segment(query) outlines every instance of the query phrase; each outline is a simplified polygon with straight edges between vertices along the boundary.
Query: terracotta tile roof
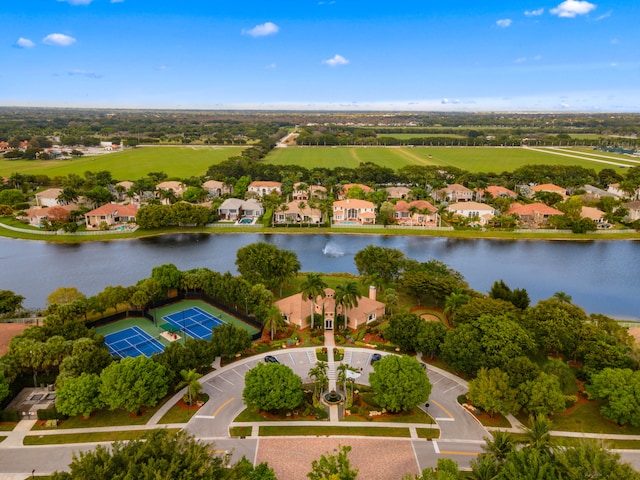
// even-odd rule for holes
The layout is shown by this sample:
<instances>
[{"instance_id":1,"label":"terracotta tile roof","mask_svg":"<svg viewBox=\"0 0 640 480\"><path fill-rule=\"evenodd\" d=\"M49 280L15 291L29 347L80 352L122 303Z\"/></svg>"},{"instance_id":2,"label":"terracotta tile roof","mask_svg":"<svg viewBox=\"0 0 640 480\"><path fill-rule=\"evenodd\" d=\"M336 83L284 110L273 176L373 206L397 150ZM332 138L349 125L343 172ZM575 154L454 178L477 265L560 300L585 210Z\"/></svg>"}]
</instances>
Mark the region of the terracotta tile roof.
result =
<instances>
[{"instance_id":1,"label":"terracotta tile roof","mask_svg":"<svg viewBox=\"0 0 640 480\"><path fill-rule=\"evenodd\" d=\"M366 185L362 184L358 184L350 183L352 184L347 184L343 185L339 190L345 194L346 194L350 188L355 187L359 187L366 193L371 192L374 190L372 188Z\"/></svg>"},{"instance_id":2,"label":"terracotta tile roof","mask_svg":"<svg viewBox=\"0 0 640 480\"><path fill-rule=\"evenodd\" d=\"M475 210L480 211L493 212L494 208L487 204L470 201L468 202L459 202L448 205L447 209L451 211L460 211Z\"/></svg>"},{"instance_id":3,"label":"terracotta tile roof","mask_svg":"<svg viewBox=\"0 0 640 480\"><path fill-rule=\"evenodd\" d=\"M472 192L471 190L467 188L460 184L455 183L447 186L440 190L450 192Z\"/></svg>"},{"instance_id":4,"label":"terracotta tile roof","mask_svg":"<svg viewBox=\"0 0 640 480\"><path fill-rule=\"evenodd\" d=\"M513 197L517 197L517 193L511 190L501 186L489 186L483 190L491 194L494 198L498 197L502 195L507 195ZM480 192L483 189L479 189Z\"/></svg>"},{"instance_id":5,"label":"terracotta tile roof","mask_svg":"<svg viewBox=\"0 0 640 480\"><path fill-rule=\"evenodd\" d=\"M375 205L371 202L365 200L355 199L347 199L345 200L341 200L333 202L333 208L337 207L345 209L347 208L368 209L375 209Z\"/></svg>"},{"instance_id":6,"label":"terracotta tile roof","mask_svg":"<svg viewBox=\"0 0 640 480\"><path fill-rule=\"evenodd\" d=\"M531 187L531 190L535 192L544 192L542 191L551 192L556 192L566 194L566 188L561 187L554 184L548 183L544 184L542 184Z\"/></svg>"},{"instance_id":7,"label":"terracotta tile roof","mask_svg":"<svg viewBox=\"0 0 640 480\"><path fill-rule=\"evenodd\" d=\"M277 188L281 188L282 185L281 182L271 181L255 181L250 183L248 187L250 188L255 187L264 187Z\"/></svg>"},{"instance_id":8,"label":"terracotta tile roof","mask_svg":"<svg viewBox=\"0 0 640 480\"><path fill-rule=\"evenodd\" d=\"M104 216L109 215L117 212L119 216L136 217L138 210L138 206L134 204L124 205L116 204L107 204L97 208L85 214L87 216L97 216L95 215Z\"/></svg>"},{"instance_id":9,"label":"terracotta tile roof","mask_svg":"<svg viewBox=\"0 0 640 480\"><path fill-rule=\"evenodd\" d=\"M581 217L584 218L588 218L592 220L597 221L601 220L602 218L605 214L606 213L596 208L583 206L581 212Z\"/></svg>"},{"instance_id":10,"label":"terracotta tile roof","mask_svg":"<svg viewBox=\"0 0 640 480\"><path fill-rule=\"evenodd\" d=\"M410 207L414 206L421 211L427 209L432 213L434 213L438 210L429 202L424 200L420 200L409 202L403 200L399 200L395 205L395 210L399 212L408 211Z\"/></svg>"},{"instance_id":11,"label":"terracotta tile roof","mask_svg":"<svg viewBox=\"0 0 640 480\"><path fill-rule=\"evenodd\" d=\"M545 204L541 203L525 204L513 203L507 212L507 214L525 215L533 215L537 214L548 215L563 215L563 212L560 211Z\"/></svg>"},{"instance_id":12,"label":"terracotta tile roof","mask_svg":"<svg viewBox=\"0 0 640 480\"><path fill-rule=\"evenodd\" d=\"M51 188L46 190L45 190L36 194L35 196L39 198L48 198L57 199L60 194L62 193L62 189L58 188Z\"/></svg>"}]
</instances>

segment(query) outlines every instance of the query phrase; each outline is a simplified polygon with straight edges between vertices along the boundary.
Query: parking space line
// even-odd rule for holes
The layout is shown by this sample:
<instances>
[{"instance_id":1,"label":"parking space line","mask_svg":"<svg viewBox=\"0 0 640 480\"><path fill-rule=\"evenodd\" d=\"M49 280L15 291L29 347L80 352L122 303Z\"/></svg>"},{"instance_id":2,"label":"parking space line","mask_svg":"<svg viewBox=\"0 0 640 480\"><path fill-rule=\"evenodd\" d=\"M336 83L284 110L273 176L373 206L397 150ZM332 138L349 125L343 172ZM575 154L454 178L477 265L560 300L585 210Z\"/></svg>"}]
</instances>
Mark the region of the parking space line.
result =
<instances>
[{"instance_id":1,"label":"parking space line","mask_svg":"<svg viewBox=\"0 0 640 480\"><path fill-rule=\"evenodd\" d=\"M235 385L235 384L228 380L224 377L221 375L217 378L219 378L228 383L231 385Z\"/></svg>"},{"instance_id":2,"label":"parking space line","mask_svg":"<svg viewBox=\"0 0 640 480\"><path fill-rule=\"evenodd\" d=\"M296 362L295 361L292 353L289 353L289 355L291 359L293 365L296 365Z\"/></svg>"}]
</instances>

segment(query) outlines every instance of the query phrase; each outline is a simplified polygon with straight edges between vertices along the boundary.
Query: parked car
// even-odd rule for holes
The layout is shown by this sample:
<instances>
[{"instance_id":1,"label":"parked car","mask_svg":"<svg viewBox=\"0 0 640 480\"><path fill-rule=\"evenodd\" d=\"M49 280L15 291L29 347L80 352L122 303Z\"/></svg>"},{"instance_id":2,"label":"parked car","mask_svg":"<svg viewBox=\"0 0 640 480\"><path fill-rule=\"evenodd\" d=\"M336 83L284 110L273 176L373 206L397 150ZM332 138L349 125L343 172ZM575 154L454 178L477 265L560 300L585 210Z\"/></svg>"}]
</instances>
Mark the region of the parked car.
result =
<instances>
[{"instance_id":1,"label":"parked car","mask_svg":"<svg viewBox=\"0 0 640 480\"><path fill-rule=\"evenodd\" d=\"M267 363L280 363L277 359L276 357L270 355L266 355L268 356L265 356L264 361Z\"/></svg>"},{"instance_id":2,"label":"parked car","mask_svg":"<svg viewBox=\"0 0 640 480\"><path fill-rule=\"evenodd\" d=\"M376 362L380 360L382 358L381 354L377 353L376 353L371 356L370 364L372 365Z\"/></svg>"}]
</instances>

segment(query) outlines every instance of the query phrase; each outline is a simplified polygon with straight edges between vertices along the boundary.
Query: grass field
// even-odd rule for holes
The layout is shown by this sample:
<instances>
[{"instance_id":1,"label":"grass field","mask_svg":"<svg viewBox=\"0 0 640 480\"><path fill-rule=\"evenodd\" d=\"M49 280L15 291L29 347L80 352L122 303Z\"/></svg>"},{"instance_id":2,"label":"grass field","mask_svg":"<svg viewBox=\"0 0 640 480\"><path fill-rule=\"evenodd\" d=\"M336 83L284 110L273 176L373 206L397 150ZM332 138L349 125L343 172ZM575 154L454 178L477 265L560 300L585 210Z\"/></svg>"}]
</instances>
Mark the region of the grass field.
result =
<instances>
[{"instance_id":1,"label":"grass field","mask_svg":"<svg viewBox=\"0 0 640 480\"><path fill-rule=\"evenodd\" d=\"M459 134L453 134L445 133L441 134L421 133L417 133L413 134L409 133L390 133L388 134L384 133L375 135L378 137L390 137L399 139L422 138L452 138L457 139L462 138L466 138L465 135Z\"/></svg>"},{"instance_id":2,"label":"grass field","mask_svg":"<svg viewBox=\"0 0 640 480\"><path fill-rule=\"evenodd\" d=\"M111 172L113 177L118 180L135 180L145 176L150 172L164 171L169 177L178 177L183 178L205 174L209 166L220 163L230 157L241 153L246 146L241 147L142 147L104 155L65 160L12 160L0 159L0 176L9 177L12 173L33 174L44 174L50 177L63 176L73 173L82 176L85 171L100 171L107 170Z\"/></svg>"},{"instance_id":3,"label":"grass field","mask_svg":"<svg viewBox=\"0 0 640 480\"><path fill-rule=\"evenodd\" d=\"M339 166L353 168L364 162L372 162L381 166L397 169L407 165L449 165L473 172L495 172L512 171L519 167L530 164L576 165L597 170L613 167L605 163L600 163L592 160L604 160L600 157L590 156L588 151L576 156L581 158L568 157L549 153L543 150L536 150L517 147L512 148L472 147L449 147L391 148L367 147L296 147L273 150L265 160L269 163L287 165L299 165L307 168L320 167L334 168ZM633 165L633 161L620 161L625 164ZM617 157L613 161L619 161Z\"/></svg>"}]
</instances>

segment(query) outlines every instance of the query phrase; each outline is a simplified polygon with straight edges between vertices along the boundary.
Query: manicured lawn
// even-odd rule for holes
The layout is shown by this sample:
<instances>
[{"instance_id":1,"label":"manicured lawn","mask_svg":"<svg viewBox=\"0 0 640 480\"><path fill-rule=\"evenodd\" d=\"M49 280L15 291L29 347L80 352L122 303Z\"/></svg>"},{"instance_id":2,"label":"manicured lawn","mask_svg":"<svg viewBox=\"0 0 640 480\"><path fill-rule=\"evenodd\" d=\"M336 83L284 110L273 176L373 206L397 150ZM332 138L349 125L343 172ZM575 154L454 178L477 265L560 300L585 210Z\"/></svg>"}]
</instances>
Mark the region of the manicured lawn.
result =
<instances>
[{"instance_id":1,"label":"manicured lawn","mask_svg":"<svg viewBox=\"0 0 640 480\"><path fill-rule=\"evenodd\" d=\"M204 175L209 166L220 163L230 157L238 154L247 147L181 147L142 147L104 155L78 158L69 160L14 160L0 159L0 176L9 177L12 173L35 174L45 174L52 178L56 176L65 176L72 173L84 177L84 172L89 170L94 172L106 170L110 171L115 179L132 181L145 176L150 172L164 171L169 177L175 176L181 178Z\"/></svg>"},{"instance_id":2,"label":"manicured lawn","mask_svg":"<svg viewBox=\"0 0 640 480\"><path fill-rule=\"evenodd\" d=\"M245 437L251 435L252 431L252 427L247 426L244 426L240 427L234 427L230 428L230 436L235 437L239 437L243 436Z\"/></svg>"},{"instance_id":3,"label":"manicured lawn","mask_svg":"<svg viewBox=\"0 0 640 480\"><path fill-rule=\"evenodd\" d=\"M103 442L108 442L130 440L142 438L147 431L143 430L138 430L134 431L100 432L91 432L67 434L37 435L29 435L25 436L23 444L29 446L80 443ZM179 431L179 429L167 429L173 432Z\"/></svg>"},{"instance_id":4,"label":"manicured lawn","mask_svg":"<svg viewBox=\"0 0 640 480\"><path fill-rule=\"evenodd\" d=\"M139 416L133 416L123 410L116 410L112 411L107 409L99 410L92 415L89 420L84 420L82 416L72 417L68 419L60 421L58 427L46 427L38 425L34 426L32 430L54 430L60 428L68 429L69 428L90 428L110 426L135 425L145 425L147 422L166 400L166 399L156 406L148 409L143 409L143 414Z\"/></svg>"},{"instance_id":5,"label":"manicured lawn","mask_svg":"<svg viewBox=\"0 0 640 480\"><path fill-rule=\"evenodd\" d=\"M435 439L439 438L440 433L440 429L422 428L416 428L416 432L419 438L426 439Z\"/></svg>"},{"instance_id":6,"label":"manicured lawn","mask_svg":"<svg viewBox=\"0 0 640 480\"><path fill-rule=\"evenodd\" d=\"M167 424L186 423L198 412L201 407L195 406L191 407L184 404L183 400L180 400L160 419L159 424ZM201 394L200 399L204 404L210 397L206 394Z\"/></svg>"},{"instance_id":7,"label":"manicured lawn","mask_svg":"<svg viewBox=\"0 0 640 480\"><path fill-rule=\"evenodd\" d=\"M288 426L261 426L259 429L259 436L286 436L290 435L313 436L323 435L324 436L337 435L393 437L410 438L410 432L408 428L394 427L345 427L323 426Z\"/></svg>"},{"instance_id":8,"label":"manicured lawn","mask_svg":"<svg viewBox=\"0 0 640 480\"><path fill-rule=\"evenodd\" d=\"M591 433L617 434L640 435L640 427L626 426L620 426L603 418L600 414L600 402L594 401L587 401L589 402L579 403L564 413L550 417L552 424L552 429L558 431L569 431Z\"/></svg>"},{"instance_id":9,"label":"manicured lawn","mask_svg":"<svg viewBox=\"0 0 640 480\"><path fill-rule=\"evenodd\" d=\"M319 166L334 168L340 166L354 168L362 162L372 162L381 166L397 169L407 165L448 165L474 172L493 172L512 171L522 166L531 164L568 165L578 165L598 171L608 165L583 159L565 157L538 150L533 150L516 147L448 147L382 148L372 147L295 147L274 150L265 158L268 163L287 165L298 165L308 168Z\"/></svg>"},{"instance_id":10,"label":"manicured lawn","mask_svg":"<svg viewBox=\"0 0 640 480\"><path fill-rule=\"evenodd\" d=\"M372 417L374 422L384 422L407 423L412 423L435 424L434 420L424 411L416 407L409 412L396 414L388 414ZM342 421L347 422L368 422L367 419L358 415L350 415L344 417Z\"/></svg>"},{"instance_id":11,"label":"manicured lawn","mask_svg":"<svg viewBox=\"0 0 640 480\"><path fill-rule=\"evenodd\" d=\"M15 427L18 424L15 422L0 422L0 431L12 431Z\"/></svg>"}]
</instances>

